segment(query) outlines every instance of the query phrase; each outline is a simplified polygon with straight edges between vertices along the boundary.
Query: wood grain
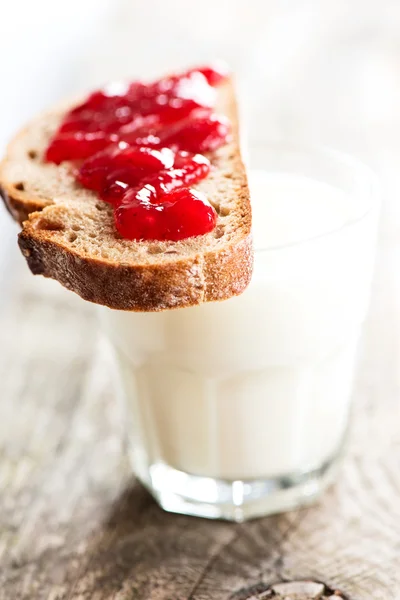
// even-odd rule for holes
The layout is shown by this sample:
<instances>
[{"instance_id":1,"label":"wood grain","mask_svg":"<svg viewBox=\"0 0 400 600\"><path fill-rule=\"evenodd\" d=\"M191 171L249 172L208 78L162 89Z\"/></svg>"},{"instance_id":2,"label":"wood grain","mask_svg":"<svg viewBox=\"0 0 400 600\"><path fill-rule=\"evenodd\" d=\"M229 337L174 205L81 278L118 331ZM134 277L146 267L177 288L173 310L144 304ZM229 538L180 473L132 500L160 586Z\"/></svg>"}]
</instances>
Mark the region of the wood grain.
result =
<instances>
[{"instance_id":1,"label":"wood grain","mask_svg":"<svg viewBox=\"0 0 400 600\"><path fill-rule=\"evenodd\" d=\"M96 314L92 307L50 282L23 275L0 320L2 354L0 362L0 520L0 600L8 600L234 600L278 598L302 600L343 596L351 600L395 600L400 598L400 450L399 363L400 277L397 272L400 245L390 237L382 242L370 314L366 328L355 394L355 416L349 451L339 481L315 507L238 525L170 515L160 510L144 489L133 481L123 450L121 420L112 391L104 347L97 335ZM291 588L275 585L284 582L296 582Z\"/></svg>"}]
</instances>

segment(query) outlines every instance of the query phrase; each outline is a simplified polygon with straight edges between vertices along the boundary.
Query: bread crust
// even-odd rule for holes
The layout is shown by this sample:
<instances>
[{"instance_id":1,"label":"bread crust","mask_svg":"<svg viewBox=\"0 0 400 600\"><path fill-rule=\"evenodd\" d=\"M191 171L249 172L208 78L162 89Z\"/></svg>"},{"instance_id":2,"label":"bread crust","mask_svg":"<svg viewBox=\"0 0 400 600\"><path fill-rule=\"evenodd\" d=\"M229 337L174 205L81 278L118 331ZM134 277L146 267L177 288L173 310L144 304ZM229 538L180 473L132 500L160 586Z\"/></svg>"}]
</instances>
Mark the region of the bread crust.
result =
<instances>
[{"instance_id":1,"label":"bread crust","mask_svg":"<svg viewBox=\"0 0 400 600\"><path fill-rule=\"evenodd\" d=\"M203 302L223 300L242 293L248 284L251 276L253 259L251 238L248 236L232 247L219 252L196 256L158 265L146 265L134 266L127 264L115 264L98 259L85 257L58 244L33 234L29 228L25 228L19 235L19 245L33 274L39 274L56 279L65 287L75 292L86 300L120 310L153 311L192 306Z\"/></svg>"},{"instance_id":2,"label":"bread crust","mask_svg":"<svg viewBox=\"0 0 400 600\"><path fill-rule=\"evenodd\" d=\"M253 260L251 232L251 212L247 180L239 149L236 107L232 91L229 117L233 116L234 144L234 156L232 162L240 184L237 193L241 209L242 226L238 235L212 251L197 252L187 256L178 256L159 263L141 264L117 262L85 254L54 236L52 231L38 228L36 224L43 208L53 204L51 199L34 196L16 188L15 184L7 180L0 168L0 191L6 206L14 219L23 226L19 238L19 246L33 274L38 274L58 280L62 285L80 295L83 299L115 309L131 311L155 311L192 306L205 302L223 300L242 293L251 279Z\"/></svg>"},{"instance_id":3,"label":"bread crust","mask_svg":"<svg viewBox=\"0 0 400 600\"><path fill-rule=\"evenodd\" d=\"M6 182L0 182L0 196L3 200L5 206L12 217L17 222L22 226L24 222L28 219L30 214L36 212L41 211L43 208L52 203L41 199L36 199L28 198L24 195L15 193Z\"/></svg>"}]
</instances>

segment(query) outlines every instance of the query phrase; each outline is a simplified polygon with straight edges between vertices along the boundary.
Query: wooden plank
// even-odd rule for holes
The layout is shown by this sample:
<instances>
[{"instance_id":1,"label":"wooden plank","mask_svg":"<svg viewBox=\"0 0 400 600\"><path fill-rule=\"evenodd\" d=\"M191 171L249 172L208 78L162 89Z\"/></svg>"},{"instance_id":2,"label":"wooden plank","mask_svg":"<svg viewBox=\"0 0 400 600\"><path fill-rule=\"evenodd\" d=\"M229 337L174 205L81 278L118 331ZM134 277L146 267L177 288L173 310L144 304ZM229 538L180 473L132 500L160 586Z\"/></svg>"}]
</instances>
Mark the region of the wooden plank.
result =
<instances>
[{"instance_id":1,"label":"wooden plank","mask_svg":"<svg viewBox=\"0 0 400 600\"><path fill-rule=\"evenodd\" d=\"M395 600L400 598L400 409L399 396L400 290L400 244L389 238L382 247L356 387L354 423L349 450L338 484L314 507L238 525L170 515L159 509L144 489L133 481L123 452L121 418L114 398L103 345L98 339L95 309L51 282L24 276L12 302L0 316L2 351L0 361L0 565L0 600L218 600L255 598L298 599L328 598L338 589L350 600ZM299 582L293 587L278 587L279 582Z\"/></svg>"}]
</instances>

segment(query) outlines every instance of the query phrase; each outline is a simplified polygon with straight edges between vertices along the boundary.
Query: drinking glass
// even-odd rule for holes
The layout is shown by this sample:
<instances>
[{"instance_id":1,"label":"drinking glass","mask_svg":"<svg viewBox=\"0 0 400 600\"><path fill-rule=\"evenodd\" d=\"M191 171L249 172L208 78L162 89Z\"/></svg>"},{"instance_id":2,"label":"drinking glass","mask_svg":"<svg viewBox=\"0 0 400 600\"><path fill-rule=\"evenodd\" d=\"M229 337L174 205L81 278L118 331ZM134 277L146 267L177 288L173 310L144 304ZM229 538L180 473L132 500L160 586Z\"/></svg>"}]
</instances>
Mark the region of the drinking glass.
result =
<instances>
[{"instance_id":1,"label":"drinking glass","mask_svg":"<svg viewBox=\"0 0 400 600\"><path fill-rule=\"evenodd\" d=\"M179 513L240 521L253 517L288 510L313 501L333 479L342 455L348 430L349 412L359 336L367 311L374 260L379 204L375 178L368 168L353 158L327 149L292 146L286 143L265 143L250 149L248 167L286 176L304 176L332 186L347 194L349 208L339 225L335 222L327 231L282 244L270 243L267 237L255 247L254 273L250 285L242 295L228 300L155 313L131 313L102 309L102 320L114 351L125 414L129 454L133 471L165 510Z\"/></svg>"}]
</instances>

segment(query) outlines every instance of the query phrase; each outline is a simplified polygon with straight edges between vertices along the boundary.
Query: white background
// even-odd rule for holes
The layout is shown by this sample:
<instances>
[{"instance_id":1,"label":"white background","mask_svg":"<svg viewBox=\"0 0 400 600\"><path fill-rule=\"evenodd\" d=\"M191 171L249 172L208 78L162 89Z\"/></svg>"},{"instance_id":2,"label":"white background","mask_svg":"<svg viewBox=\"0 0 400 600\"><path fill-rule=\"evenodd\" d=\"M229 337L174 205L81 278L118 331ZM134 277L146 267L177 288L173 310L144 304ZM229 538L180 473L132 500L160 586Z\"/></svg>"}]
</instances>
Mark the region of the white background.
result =
<instances>
[{"instance_id":1,"label":"white background","mask_svg":"<svg viewBox=\"0 0 400 600\"><path fill-rule=\"evenodd\" d=\"M63 2L44 0L7 2L0 0L1 35L0 40L0 149L2 153L8 139L16 129L39 110L64 96L119 77L151 76L182 66L219 57L227 59L236 72L247 117L247 128L250 139L281 136L325 143L357 154L377 169L385 195L399 192L398 162L400 151L400 2L387 0L205 0L199 2L151 0L70 0ZM9 296L18 273L25 269L16 246L16 227L2 209L0 215L0 301ZM395 235L400 226L400 212L392 202L390 215L384 215L383 236Z\"/></svg>"}]
</instances>

